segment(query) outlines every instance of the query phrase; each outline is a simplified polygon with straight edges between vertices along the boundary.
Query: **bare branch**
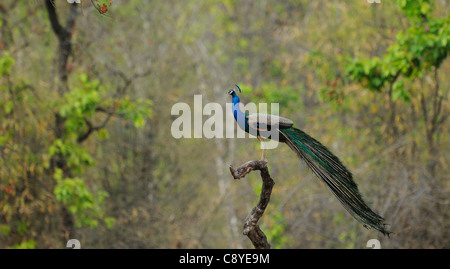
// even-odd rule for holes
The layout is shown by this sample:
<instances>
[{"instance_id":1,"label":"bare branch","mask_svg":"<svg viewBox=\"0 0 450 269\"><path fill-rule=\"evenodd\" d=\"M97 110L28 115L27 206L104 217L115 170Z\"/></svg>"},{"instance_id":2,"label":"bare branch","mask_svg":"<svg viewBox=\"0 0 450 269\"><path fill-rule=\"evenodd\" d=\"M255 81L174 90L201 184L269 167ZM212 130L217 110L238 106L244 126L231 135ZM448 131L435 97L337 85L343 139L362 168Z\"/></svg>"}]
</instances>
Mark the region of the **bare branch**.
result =
<instances>
[{"instance_id":1,"label":"bare branch","mask_svg":"<svg viewBox=\"0 0 450 269\"><path fill-rule=\"evenodd\" d=\"M238 179L242 178L246 175L252 171L257 170L261 170L261 176L263 183L259 201L246 218L244 222L244 229L243 234L249 238L256 249L270 249L270 245L267 241L267 238L264 233L259 227L257 223L262 216L269 202L273 187L275 183L271 177L268 170L267 166L267 162L262 160L253 160L245 163L235 169L230 165L230 171L234 179Z\"/></svg>"},{"instance_id":2,"label":"bare branch","mask_svg":"<svg viewBox=\"0 0 450 269\"><path fill-rule=\"evenodd\" d=\"M118 84L117 87L116 91L113 96L113 97L117 97L125 94L126 93L128 89L134 81L136 79L140 78L145 77L151 74L151 70L150 68L144 71L139 73L137 72L131 75L132 76L127 76L124 72L113 67L109 65L106 65L106 69L108 69L115 77L119 77L123 80L123 85Z\"/></svg>"},{"instance_id":3,"label":"bare branch","mask_svg":"<svg viewBox=\"0 0 450 269\"><path fill-rule=\"evenodd\" d=\"M107 124L113 115L114 114L114 110L113 112L107 113L107 116L103 123L97 126L93 126L91 122L86 118L84 119L88 127L88 129L85 134L81 135L77 140L78 143L82 143L84 141L89 137L92 132L97 131L101 129L106 127Z\"/></svg>"}]
</instances>

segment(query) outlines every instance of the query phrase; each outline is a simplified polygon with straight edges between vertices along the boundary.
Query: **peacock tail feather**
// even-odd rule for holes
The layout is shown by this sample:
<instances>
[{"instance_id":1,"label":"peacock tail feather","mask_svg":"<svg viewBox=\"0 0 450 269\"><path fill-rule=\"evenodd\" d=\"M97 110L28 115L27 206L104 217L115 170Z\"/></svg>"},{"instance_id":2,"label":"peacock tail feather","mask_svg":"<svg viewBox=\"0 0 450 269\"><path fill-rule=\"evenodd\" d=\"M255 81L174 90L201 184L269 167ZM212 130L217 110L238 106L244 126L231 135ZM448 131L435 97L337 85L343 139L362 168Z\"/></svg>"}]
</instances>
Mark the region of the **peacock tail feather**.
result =
<instances>
[{"instance_id":1,"label":"peacock tail feather","mask_svg":"<svg viewBox=\"0 0 450 269\"><path fill-rule=\"evenodd\" d=\"M280 129L280 132L285 139L286 144L297 154L299 158L305 161L308 166L326 185L330 190L338 199L346 209L354 218L363 223L366 228L370 226L384 234L389 236L390 232L385 227L384 218L375 213L364 201L359 191L356 183L353 179L352 173L344 166L338 158L319 142L301 130L292 127L287 129Z\"/></svg>"}]
</instances>

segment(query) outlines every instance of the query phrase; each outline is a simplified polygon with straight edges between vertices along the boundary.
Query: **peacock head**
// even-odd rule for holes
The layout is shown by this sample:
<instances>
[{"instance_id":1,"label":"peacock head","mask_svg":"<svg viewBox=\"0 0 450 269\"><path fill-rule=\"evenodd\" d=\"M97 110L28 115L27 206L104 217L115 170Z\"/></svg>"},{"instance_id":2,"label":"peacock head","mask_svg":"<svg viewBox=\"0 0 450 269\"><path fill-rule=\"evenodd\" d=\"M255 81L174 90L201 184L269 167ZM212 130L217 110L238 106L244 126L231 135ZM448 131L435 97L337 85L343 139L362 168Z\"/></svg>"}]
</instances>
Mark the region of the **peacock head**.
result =
<instances>
[{"instance_id":1,"label":"peacock head","mask_svg":"<svg viewBox=\"0 0 450 269\"><path fill-rule=\"evenodd\" d=\"M232 96L235 97L233 96L237 96L236 93L234 89L230 89L227 93ZM241 91L240 87L236 84L235 84L237 87L239 91L240 93Z\"/></svg>"}]
</instances>

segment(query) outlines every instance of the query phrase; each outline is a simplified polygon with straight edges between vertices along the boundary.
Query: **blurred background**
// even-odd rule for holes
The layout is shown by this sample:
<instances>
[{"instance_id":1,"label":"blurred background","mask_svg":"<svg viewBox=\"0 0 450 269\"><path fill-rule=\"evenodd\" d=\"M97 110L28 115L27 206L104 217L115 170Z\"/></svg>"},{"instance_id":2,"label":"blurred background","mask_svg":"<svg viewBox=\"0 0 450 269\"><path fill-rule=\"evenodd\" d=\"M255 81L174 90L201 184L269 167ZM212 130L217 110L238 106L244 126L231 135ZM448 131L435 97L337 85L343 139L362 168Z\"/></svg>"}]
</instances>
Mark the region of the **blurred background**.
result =
<instances>
[{"instance_id":1,"label":"blurred background","mask_svg":"<svg viewBox=\"0 0 450 269\"><path fill-rule=\"evenodd\" d=\"M176 116L171 115L172 106L178 102L187 103L193 112L194 94L201 94L203 103L216 102L224 105L232 99L225 93L237 83L242 89L241 102L280 103L280 115L293 119L295 125L329 147L353 173L363 197L373 209L385 218L394 234L388 238L373 230L367 230L347 213L338 201L286 145L268 151L269 169L276 183L269 206L259 223L274 248L365 248L369 239L379 239L383 248L450 248L449 193L450 189L449 92L449 46L450 21L448 0L376 1L356 0L343 1L265 0L139 1L135 0L87 1L72 5L65 1L25 1L3 0L0 4L0 248L65 248L68 239L79 239L82 248L252 248L250 241L242 233L243 220L258 200L262 182L257 172L237 181L232 180L228 167L261 157L257 139L174 139L170 131Z\"/></svg>"}]
</instances>

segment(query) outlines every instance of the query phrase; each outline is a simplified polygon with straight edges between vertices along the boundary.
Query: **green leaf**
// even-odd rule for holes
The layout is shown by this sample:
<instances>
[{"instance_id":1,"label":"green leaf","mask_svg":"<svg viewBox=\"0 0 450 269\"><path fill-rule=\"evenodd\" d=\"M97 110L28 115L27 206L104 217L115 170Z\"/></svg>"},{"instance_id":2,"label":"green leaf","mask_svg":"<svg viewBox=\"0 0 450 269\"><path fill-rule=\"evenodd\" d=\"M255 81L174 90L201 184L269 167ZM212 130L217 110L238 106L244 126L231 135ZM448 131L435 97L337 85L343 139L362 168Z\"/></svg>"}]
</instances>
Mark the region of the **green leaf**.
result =
<instances>
[{"instance_id":1,"label":"green leaf","mask_svg":"<svg viewBox=\"0 0 450 269\"><path fill-rule=\"evenodd\" d=\"M112 229L115 223L116 219L112 217L108 217L104 219L105 224L108 229Z\"/></svg>"},{"instance_id":2,"label":"green leaf","mask_svg":"<svg viewBox=\"0 0 450 269\"><path fill-rule=\"evenodd\" d=\"M12 113L11 112L13 108L13 102L11 101L7 101L4 105L4 110L6 114Z\"/></svg>"},{"instance_id":3,"label":"green leaf","mask_svg":"<svg viewBox=\"0 0 450 269\"><path fill-rule=\"evenodd\" d=\"M363 65L364 74L367 75L371 74L370 73L370 66L366 63L367 64Z\"/></svg>"},{"instance_id":4,"label":"green leaf","mask_svg":"<svg viewBox=\"0 0 450 269\"><path fill-rule=\"evenodd\" d=\"M88 82L88 78L87 74L84 73L79 75L79 80L84 84L86 84Z\"/></svg>"},{"instance_id":5,"label":"green leaf","mask_svg":"<svg viewBox=\"0 0 450 269\"><path fill-rule=\"evenodd\" d=\"M134 127L137 128L143 127L145 125L145 121L143 117L139 115L140 116L137 116L133 122Z\"/></svg>"},{"instance_id":6,"label":"green leaf","mask_svg":"<svg viewBox=\"0 0 450 269\"><path fill-rule=\"evenodd\" d=\"M0 227L0 231L4 236L8 236L9 232L10 234L11 228L10 226L5 224L1 224Z\"/></svg>"},{"instance_id":7,"label":"green leaf","mask_svg":"<svg viewBox=\"0 0 450 269\"><path fill-rule=\"evenodd\" d=\"M403 85L404 87L404 82L402 81L397 81L393 83L392 88L392 97L394 101L395 101L403 97L405 93L404 92Z\"/></svg>"},{"instance_id":8,"label":"green leaf","mask_svg":"<svg viewBox=\"0 0 450 269\"><path fill-rule=\"evenodd\" d=\"M0 77L2 77L6 75L10 75L12 67L13 66L15 62L13 58L10 55L8 51L5 51L2 57L0 57Z\"/></svg>"},{"instance_id":9,"label":"green leaf","mask_svg":"<svg viewBox=\"0 0 450 269\"><path fill-rule=\"evenodd\" d=\"M98 131L98 139L101 140L107 139L109 138L109 134L107 130L104 128L100 129Z\"/></svg>"},{"instance_id":10,"label":"green leaf","mask_svg":"<svg viewBox=\"0 0 450 269\"><path fill-rule=\"evenodd\" d=\"M24 241L11 247L7 247L10 249L35 249L36 244L34 240L27 240L29 241Z\"/></svg>"},{"instance_id":11,"label":"green leaf","mask_svg":"<svg viewBox=\"0 0 450 269\"><path fill-rule=\"evenodd\" d=\"M379 88L382 84L382 80L378 77L376 77L372 79L372 83L374 87Z\"/></svg>"}]
</instances>

